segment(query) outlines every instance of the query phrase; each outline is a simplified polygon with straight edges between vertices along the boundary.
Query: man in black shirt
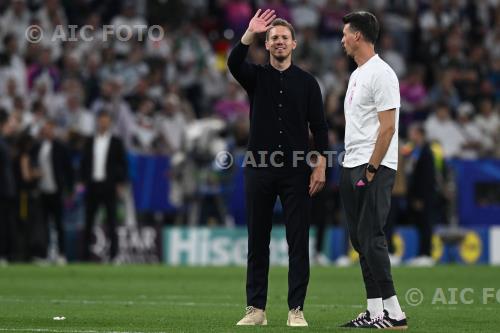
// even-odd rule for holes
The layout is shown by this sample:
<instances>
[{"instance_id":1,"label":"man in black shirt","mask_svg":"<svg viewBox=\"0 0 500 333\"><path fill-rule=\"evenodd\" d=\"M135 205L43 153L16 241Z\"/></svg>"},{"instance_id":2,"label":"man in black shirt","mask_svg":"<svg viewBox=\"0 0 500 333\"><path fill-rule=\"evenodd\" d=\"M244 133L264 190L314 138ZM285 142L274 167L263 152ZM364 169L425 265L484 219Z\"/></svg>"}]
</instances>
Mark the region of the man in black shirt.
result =
<instances>
[{"instance_id":1,"label":"man in black shirt","mask_svg":"<svg viewBox=\"0 0 500 333\"><path fill-rule=\"evenodd\" d=\"M292 64L291 55L296 45L294 29L287 21L275 18L274 11L267 10L262 13L258 10L240 41L231 52L228 61L229 70L247 92L250 100L250 135L245 163L245 180L248 230L247 297L247 309L245 317L236 325L267 325L265 313L268 283L270 234L272 226L273 208L278 194L283 205L286 227L286 236L289 247L288 302L289 310L287 326L308 326L302 312L309 278L309 251L310 197L320 191L325 183L326 158L322 154L326 153L328 146L327 126L324 117L322 99L318 83L313 76ZM266 48L270 54L270 63L265 65L251 64L245 61L249 46L254 41L256 34L266 32ZM309 152L309 129L312 133L317 156L312 173L307 163Z\"/></svg>"}]
</instances>

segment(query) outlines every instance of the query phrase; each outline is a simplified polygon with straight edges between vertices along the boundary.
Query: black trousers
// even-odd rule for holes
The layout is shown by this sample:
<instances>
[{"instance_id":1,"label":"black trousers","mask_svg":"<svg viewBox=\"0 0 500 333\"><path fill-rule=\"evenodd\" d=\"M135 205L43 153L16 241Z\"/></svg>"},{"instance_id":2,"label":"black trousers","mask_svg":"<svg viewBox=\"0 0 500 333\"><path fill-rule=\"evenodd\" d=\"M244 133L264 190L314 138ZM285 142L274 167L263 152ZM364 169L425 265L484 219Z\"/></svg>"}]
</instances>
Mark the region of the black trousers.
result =
<instances>
[{"instance_id":1,"label":"black trousers","mask_svg":"<svg viewBox=\"0 0 500 333\"><path fill-rule=\"evenodd\" d=\"M356 182L364 176L366 164L353 168L343 168L340 183L341 196L346 215L351 242L354 248L359 254L361 268L367 295L367 298L381 298L385 299L396 295L393 283L386 239L383 229L390 209L391 193L395 178L396 171L384 166L380 167L372 182L367 185L358 187Z\"/></svg>"},{"instance_id":2,"label":"black trousers","mask_svg":"<svg viewBox=\"0 0 500 333\"><path fill-rule=\"evenodd\" d=\"M419 209L417 209L411 205L415 199L410 199L410 213L409 213L411 222L415 224L417 228L419 235L419 249L418 256L431 256L432 244L433 218L433 214L436 210L433 204L433 200L431 196L426 197L428 198L418 199L424 205Z\"/></svg>"},{"instance_id":3,"label":"black trousers","mask_svg":"<svg viewBox=\"0 0 500 333\"><path fill-rule=\"evenodd\" d=\"M0 197L0 257L5 259L10 260L14 259L15 241L17 237L15 227L15 212L16 204L14 198Z\"/></svg>"},{"instance_id":4,"label":"black trousers","mask_svg":"<svg viewBox=\"0 0 500 333\"><path fill-rule=\"evenodd\" d=\"M299 306L303 309L309 278L309 234L311 201L308 192L310 173L300 171L259 169L249 167L245 169L245 183L248 236L247 282L246 286L247 298L247 305L265 310L267 299L269 263L270 249L269 249L272 224L273 210L277 196L279 195L283 208L286 230L286 237L289 249L288 296L288 305L290 310Z\"/></svg>"},{"instance_id":5,"label":"black trousers","mask_svg":"<svg viewBox=\"0 0 500 333\"><path fill-rule=\"evenodd\" d=\"M48 247L50 240L49 227L49 223L51 219L54 223L56 228L58 241L58 249L60 254L65 255L65 239L63 223L62 217L63 215L63 204L62 197L61 193L57 192L52 194L46 193L42 193L40 197L41 205L42 224L44 229L45 258L47 254Z\"/></svg>"},{"instance_id":6,"label":"black trousers","mask_svg":"<svg viewBox=\"0 0 500 333\"><path fill-rule=\"evenodd\" d=\"M88 185L87 190L85 208L85 246L84 259L88 261L91 257L92 233L96 214L100 206L104 206L106 213L106 230L107 234L110 239L110 258L112 259L117 255L118 245L118 238L116 228L117 221L116 220L117 212L116 185L103 182L101 183L92 183Z\"/></svg>"}]
</instances>

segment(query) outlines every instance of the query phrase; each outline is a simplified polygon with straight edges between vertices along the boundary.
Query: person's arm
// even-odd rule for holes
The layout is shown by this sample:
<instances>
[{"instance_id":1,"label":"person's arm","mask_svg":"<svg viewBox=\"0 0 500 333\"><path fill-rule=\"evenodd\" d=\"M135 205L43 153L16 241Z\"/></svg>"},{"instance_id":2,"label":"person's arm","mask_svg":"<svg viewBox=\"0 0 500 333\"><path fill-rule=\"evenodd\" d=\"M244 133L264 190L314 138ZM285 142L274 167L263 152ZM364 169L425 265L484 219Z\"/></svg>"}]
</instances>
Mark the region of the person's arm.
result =
<instances>
[{"instance_id":1,"label":"person's arm","mask_svg":"<svg viewBox=\"0 0 500 333\"><path fill-rule=\"evenodd\" d=\"M379 168L380 164L385 156L391 142L393 136L395 132L395 109L391 109L383 112L378 112L378 117L380 125L378 134L374 150L370 159L369 164L373 165L377 169ZM368 181L372 181L375 174L367 171L366 174Z\"/></svg>"},{"instance_id":2,"label":"person's arm","mask_svg":"<svg viewBox=\"0 0 500 333\"><path fill-rule=\"evenodd\" d=\"M379 132L376 141L374 150L369 161L377 170L386 154L396 130L396 108L400 108L400 101L399 82L394 72L386 70L380 73L375 78L372 86L375 105L379 122ZM375 174L366 170L365 176L370 183L375 175Z\"/></svg>"},{"instance_id":3,"label":"person's arm","mask_svg":"<svg viewBox=\"0 0 500 333\"><path fill-rule=\"evenodd\" d=\"M27 182L33 181L34 180L40 177L40 174L38 170L34 168L31 164L30 157L29 155L25 153L20 157L21 175L23 180Z\"/></svg>"},{"instance_id":4,"label":"person's arm","mask_svg":"<svg viewBox=\"0 0 500 333\"><path fill-rule=\"evenodd\" d=\"M323 105L323 101L320 88L316 80L312 78L310 86L310 93L308 96L308 117L309 127L313 136L314 146L315 148L320 154L317 161L310 178L309 193L311 197L322 190L326 182L326 173L327 161L324 155L328 148L328 130L324 114Z\"/></svg>"},{"instance_id":5,"label":"person's arm","mask_svg":"<svg viewBox=\"0 0 500 333\"><path fill-rule=\"evenodd\" d=\"M267 10L261 14L261 10L259 9L253 18L252 18L246 31L242 37L240 42L231 50L227 63L229 70L234 77L244 88L248 90L255 84L256 72L255 65L250 64L245 60L247 55L249 46L254 42L255 36L259 33L265 32L270 28L270 24L275 17L274 11Z\"/></svg>"}]
</instances>

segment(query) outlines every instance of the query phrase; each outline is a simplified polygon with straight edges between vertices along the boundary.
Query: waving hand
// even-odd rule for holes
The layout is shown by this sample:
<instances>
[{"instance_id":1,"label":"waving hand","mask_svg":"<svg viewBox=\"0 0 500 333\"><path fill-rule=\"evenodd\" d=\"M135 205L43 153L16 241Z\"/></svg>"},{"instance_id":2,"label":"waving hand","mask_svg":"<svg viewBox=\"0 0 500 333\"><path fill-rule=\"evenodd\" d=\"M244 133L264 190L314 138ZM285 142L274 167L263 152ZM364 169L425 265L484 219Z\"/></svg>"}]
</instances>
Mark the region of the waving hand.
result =
<instances>
[{"instance_id":1,"label":"waving hand","mask_svg":"<svg viewBox=\"0 0 500 333\"><path fill-rule=\"evenodd\" d=\"M248 28L249 31L255 33L260 33L265 32L270 28L270 24L274 19L277 15L274 15L274 10L268 10L270 9L265 10L261 15L261 9L258 9L258 10L250 22Z\"/></svg>"}]
</instances>

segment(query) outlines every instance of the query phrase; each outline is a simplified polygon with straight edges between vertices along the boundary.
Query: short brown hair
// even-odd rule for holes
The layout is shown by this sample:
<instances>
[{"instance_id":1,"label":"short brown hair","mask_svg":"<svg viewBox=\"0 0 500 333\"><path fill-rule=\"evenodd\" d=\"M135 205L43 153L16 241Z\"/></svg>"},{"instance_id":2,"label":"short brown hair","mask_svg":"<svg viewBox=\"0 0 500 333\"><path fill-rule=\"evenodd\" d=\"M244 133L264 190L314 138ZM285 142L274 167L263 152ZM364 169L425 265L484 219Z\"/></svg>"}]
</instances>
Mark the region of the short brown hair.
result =
<instances>
[{"instance_id":1,"label":"short brown hair","mask_svg":"<svg viewBox=\"0 0 500 333\"><path fill-rule=\"evenodd\" d=\"M279 18L275 18L270 24L271 28L267 30L266 35L266 40L268 40L269 35L269 31L274 27L278 26L282 26L286 27L290 30L292 37L293 40L295 40L295 31L293 27L287 20Z\"/></svg>"}]
</instances>

